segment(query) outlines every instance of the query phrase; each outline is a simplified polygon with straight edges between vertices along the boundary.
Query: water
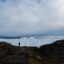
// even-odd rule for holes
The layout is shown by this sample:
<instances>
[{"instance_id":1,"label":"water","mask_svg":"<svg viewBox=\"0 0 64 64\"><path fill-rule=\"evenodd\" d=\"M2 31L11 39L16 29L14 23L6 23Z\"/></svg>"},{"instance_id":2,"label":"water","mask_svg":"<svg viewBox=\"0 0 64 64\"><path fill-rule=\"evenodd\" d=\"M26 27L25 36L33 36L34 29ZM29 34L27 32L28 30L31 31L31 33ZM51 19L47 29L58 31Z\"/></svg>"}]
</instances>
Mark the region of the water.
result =
<instances>
[{"instance_id":1,"label":"water","mask_svg":"<svg viewBox=\"0 0 64 64\"><path fill-rule=\"evenodd\" d=\"M34 36L31 37L27 38L29 37L24 37L20 39L0 39L0 41L4 41L12 44L17 46L19 41L21 44L21 46L38 46L38 47L45 44L49 44L57 40L61 40L64 39L64 36L35 36L33 37Z\"/></svg>"}]
</instances>

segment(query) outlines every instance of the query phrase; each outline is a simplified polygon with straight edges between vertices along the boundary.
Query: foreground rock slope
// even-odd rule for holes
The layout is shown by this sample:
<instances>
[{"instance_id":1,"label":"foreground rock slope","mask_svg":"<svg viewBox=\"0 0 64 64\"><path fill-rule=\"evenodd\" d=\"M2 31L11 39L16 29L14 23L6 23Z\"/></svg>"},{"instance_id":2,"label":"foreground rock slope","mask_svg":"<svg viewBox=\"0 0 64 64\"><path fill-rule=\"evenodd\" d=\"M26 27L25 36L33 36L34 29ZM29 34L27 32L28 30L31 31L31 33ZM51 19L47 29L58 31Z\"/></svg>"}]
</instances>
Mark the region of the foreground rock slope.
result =
<instances>
[{"instance_id":1,"label":"foreground rock slope","mask_svg":"<svg viewBox=\"0 0 64 64\"><path fill-rule=\"evenodd\" d=\"M40 46L40 48L36 47L21 47L12 45L6 42L0 42L0 64L64 64L64 40L59 40L52 43L53 44L48 44Z\"/></svg>"}]
</instances>

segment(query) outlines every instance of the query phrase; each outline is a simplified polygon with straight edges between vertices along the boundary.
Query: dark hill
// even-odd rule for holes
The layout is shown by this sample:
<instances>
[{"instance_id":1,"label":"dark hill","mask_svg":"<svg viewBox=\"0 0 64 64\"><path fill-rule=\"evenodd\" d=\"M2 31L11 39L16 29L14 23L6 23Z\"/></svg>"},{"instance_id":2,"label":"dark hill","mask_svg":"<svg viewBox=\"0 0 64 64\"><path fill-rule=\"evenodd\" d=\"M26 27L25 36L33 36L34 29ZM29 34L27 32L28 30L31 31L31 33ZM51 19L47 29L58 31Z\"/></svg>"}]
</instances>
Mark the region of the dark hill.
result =
<instances>
[{"instance_id":1,"label":"dark hill","mask_svg":"<svg viewBox=\"0 0 64 64\"><path fill-rule=\"evenodd\" d=\"M6 42L0 42L0 64L62 64L63 63L64 64L64 40L59 40L57 41L56 41L50 44L40 46L40 48L36 47L24 47L14 46Z\"/></svg>"},{"instance_id":2,"label":"dark hill","mask_svg":"<svg viewBox=\"0 0 64 64\"><path fill-rule=\"evenodd\" d=\"M41 55L43 58L44 60L44 58L48 60L53 61L53 63L59 64L60 63L64 63L64 40L59 40L52 43L53 44L49 44L41 46L40 46L39 50Z\"/></svg>"}]
</instances>

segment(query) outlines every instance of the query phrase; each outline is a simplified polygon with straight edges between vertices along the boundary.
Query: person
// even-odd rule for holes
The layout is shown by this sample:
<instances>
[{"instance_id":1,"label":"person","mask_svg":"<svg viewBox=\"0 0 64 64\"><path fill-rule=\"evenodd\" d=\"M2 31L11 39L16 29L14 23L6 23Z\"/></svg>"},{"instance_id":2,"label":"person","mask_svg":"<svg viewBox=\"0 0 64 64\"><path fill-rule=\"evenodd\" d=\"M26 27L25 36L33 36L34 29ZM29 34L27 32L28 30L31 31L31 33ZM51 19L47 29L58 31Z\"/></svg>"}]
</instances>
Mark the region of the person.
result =
<instances>
[{"instance_id":1,"label":"person","mask_svg":"<svg viewBox=\"0 0 64 64\"><path fill-rule=\"evenodd\" d=\"M20 41L18 44L20 48Z\"/></svg>"}]
</instances>

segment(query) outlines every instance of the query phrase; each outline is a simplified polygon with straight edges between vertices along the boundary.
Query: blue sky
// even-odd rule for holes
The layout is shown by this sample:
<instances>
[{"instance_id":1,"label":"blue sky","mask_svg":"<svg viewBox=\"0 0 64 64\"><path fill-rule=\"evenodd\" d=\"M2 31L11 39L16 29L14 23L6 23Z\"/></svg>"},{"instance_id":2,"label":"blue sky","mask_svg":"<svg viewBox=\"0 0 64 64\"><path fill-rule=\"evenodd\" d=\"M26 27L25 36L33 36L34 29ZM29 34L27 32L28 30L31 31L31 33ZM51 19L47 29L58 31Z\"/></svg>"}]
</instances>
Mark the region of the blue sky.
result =
<instances>
[{"instance_id":1,"label":"blue sky","mask_svg":"<svg viewBox=\"0 0 64 64\"><path fill-rule=\"evenodd\" d=\"M26 35L64 35L64 0L0 0L0 35L3 36L1 35L6 36L11 36Z\"/></svg>"},{"instance_id":2,"label":"blue sky","mask_svg":"<svg viewBox=\"0 0 64 64\"><path fill-rule=\"evenodd\" d=\"M0 0L1 2L5 2L7 0Z\"/></svg>"}]
</instances>

